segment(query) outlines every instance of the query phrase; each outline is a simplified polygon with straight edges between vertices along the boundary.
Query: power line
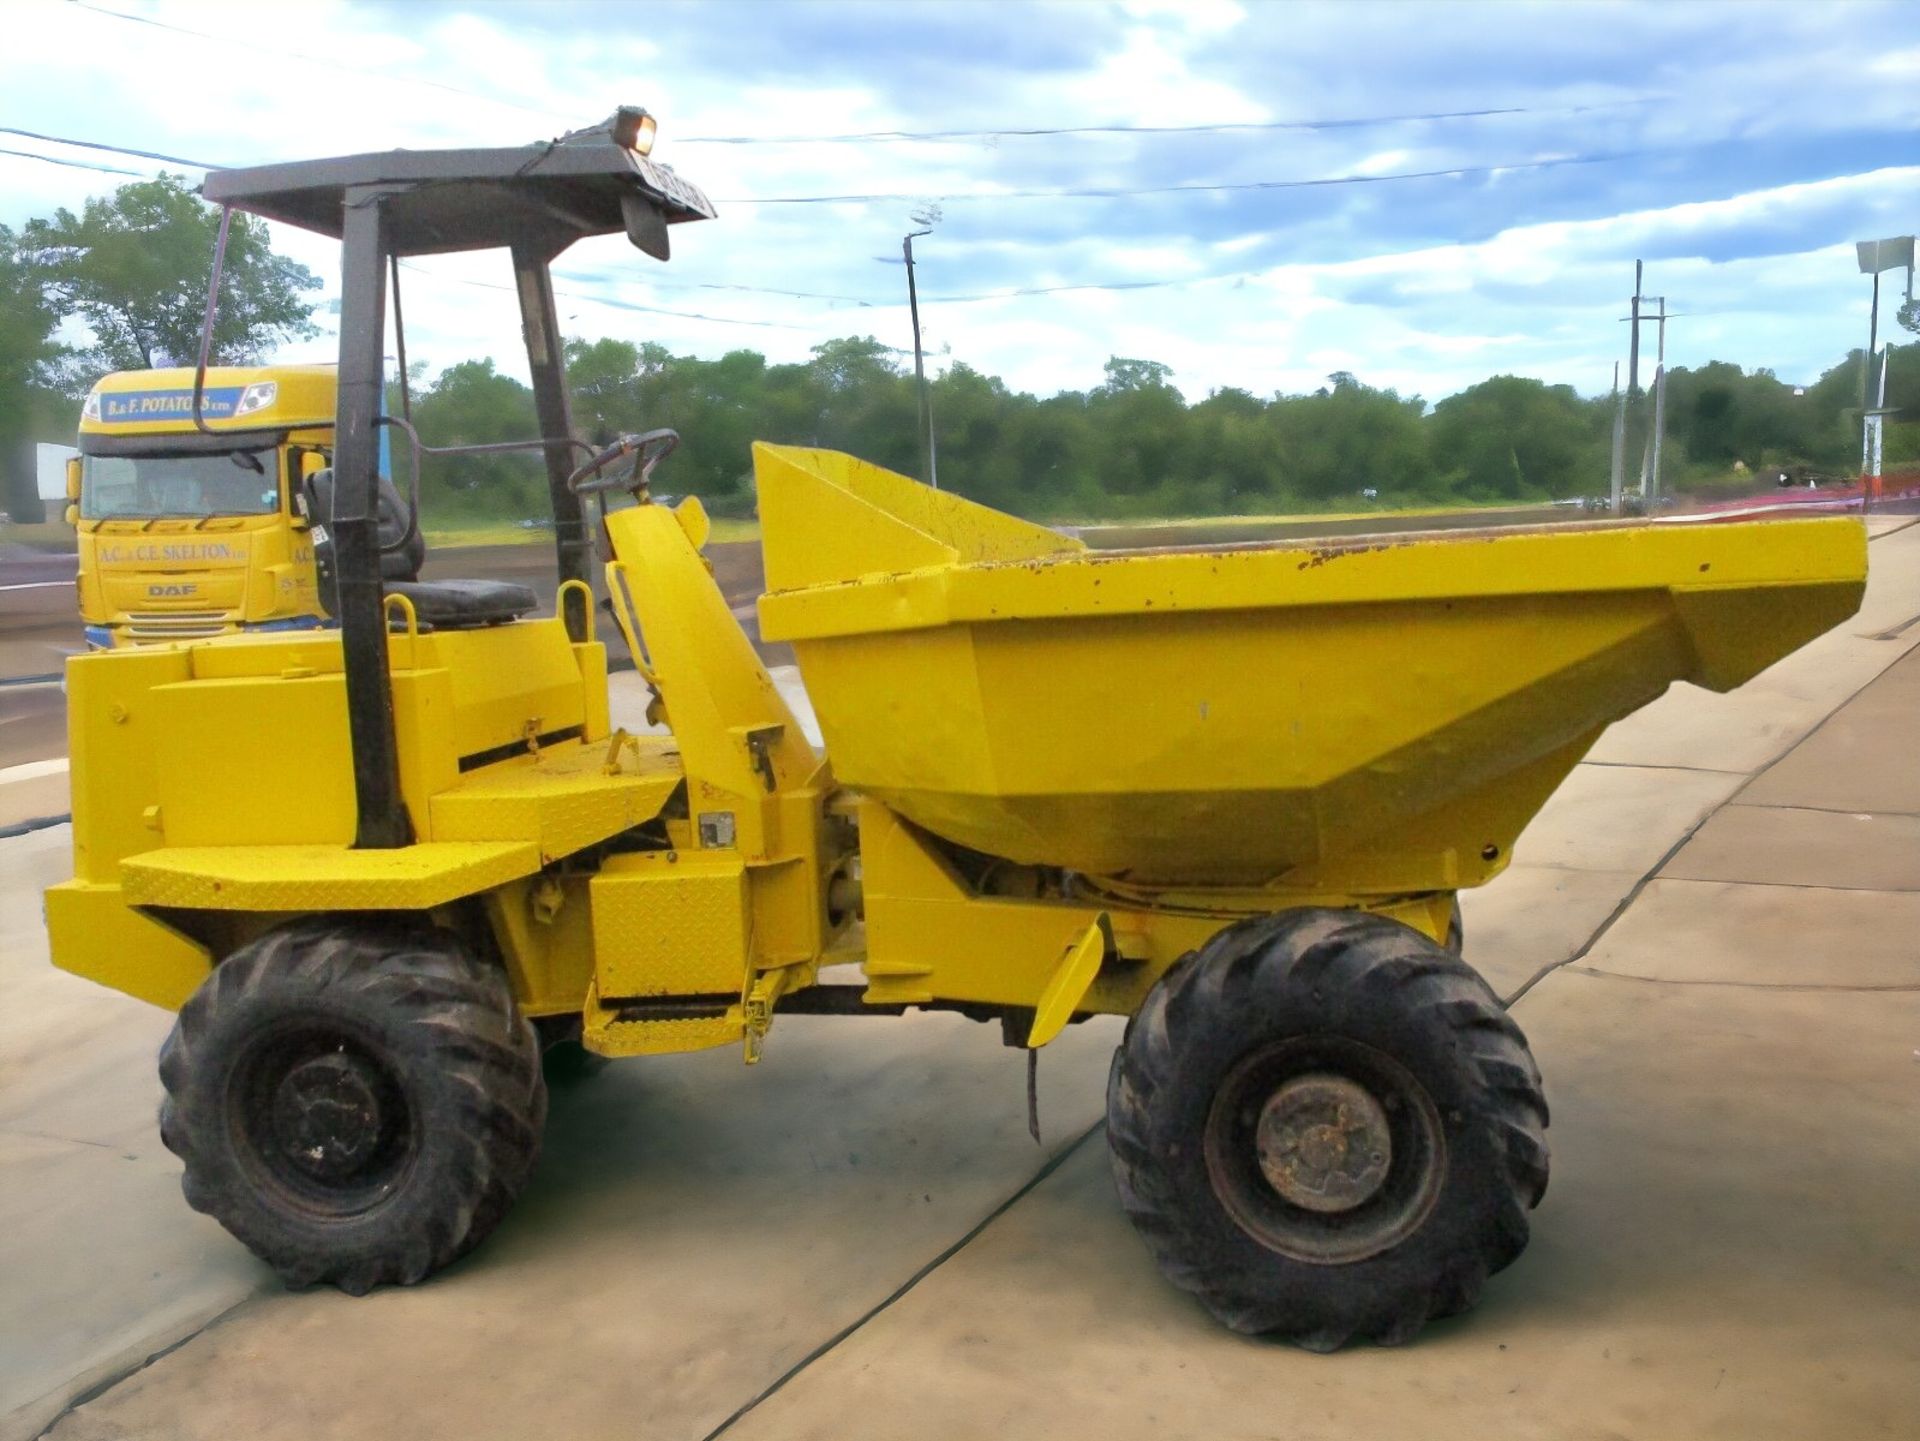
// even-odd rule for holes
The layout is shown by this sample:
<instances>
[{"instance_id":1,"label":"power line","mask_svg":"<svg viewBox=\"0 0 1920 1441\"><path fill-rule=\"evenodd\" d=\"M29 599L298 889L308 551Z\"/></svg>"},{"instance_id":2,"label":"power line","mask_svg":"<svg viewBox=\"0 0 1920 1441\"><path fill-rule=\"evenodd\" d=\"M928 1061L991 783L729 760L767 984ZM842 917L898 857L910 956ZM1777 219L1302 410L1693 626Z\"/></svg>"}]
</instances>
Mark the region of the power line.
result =
<instances>
[{"instance_id":1,"label":"power line","mask_svg":"<svg viewBox=\"0 0 1920 1441\"><path fill-rule=\"evenodd\" d=\"M747 204L909 203L930 200L950 202L1044 199L1107 199L1190 193L1250 192L1372 184L1436 178L1453 178L1616 162L1670 151L1636 150L1415 171L1237 182L1196 182L1159 186L1050 188L928 195L903 192L789 196L720 196L720 203ZM0 133L16 134L53 143L186 165L200 170L217 170L229 167L105 143L44 134L11 127L0 127ZM857 299L853 297L819 296L810 298Z\"/></svg>"},{"instance_id":2,"label":"power line","mask_svg":"<svg viewBox=\"0 0 1920 1441\"><path fill-rule=\"evenodd\" d=\"M205 171L220 170L228 167L166 154L103 143L56 136L10 126L0 126L0 133L71 147L115 153L132 157L182 165Z\"/></svg>"},{"instance_id":3,"label":"power line","mask_svg":"<svg viewBox=\"0 0 1920 1441\"><path fill-rule=\"evenodd\" d=\"M925 201L952 202L1030 199L1107 199L1169 194L1263 191L1382 183L1433 178L1453 178L1508 172L1616 162L1655 154L1645 150L1559 157L1543 160L1455 167L1413 172L1350 174L1302 179L1187 183L1162 186L1037 189L937 194L899 192L801 196L720 196L717 203L740 204L912 203Z\"/></svg>"},{"instance_id":4,"label":"power line","mask_svg":"<svg viewBox=\"0 0 1920 1441\"><path fill-rule=\"evenodd\" d=\"M808 291L725 282L688 282L648 281L650 285L663 290L732 292L848 304L864 308L886 308L896 302L842 293ZM1095 283L1030 288L970 295L935 295L928 298L945 303L967 303L1084 290L1126 290L1160 288L1259 273L1241 271L1233 275L1183 278L1179 280ZM220 165L99 142L85 141L0 125L0 134L13 134L52 143L170 162L206 170L227 169ZM0 152L59 165L139 178L142 172L2 148ZM657 313L729 324L774 325L778 323L705 316L690 312L661 310ZM633 302L614 302L599 297L574 295L570 298L631 309ZM492 289L511 290L508 286L451 277L436 277ZM589 282L595 277L580 276Z\"/></svg>"},{"instance_id":5,"label":"power line","mask_svg":"<svg viewBox=\"0 0 1920 1441\"><path fill-rule=\"evenodd\" d=\"M688 290L703 290L772 295L793 298L849 303L861 307L872 307L876 305L891 305L892 301L876 301L863 297L839 293L815 292L774 288L735 283L711 282L694 282L674 283L649 280L649 284L663 289Z\"/></svg>"},{"instance_id":6,"label":"power line","mask_svg":"<svg viewBox=\"0 0 1920 1441\"><path fill-rule=\"evenodd\" d=\"M980 302L1077 291L1122 291L1161 288L1251 276L1262 272L1250 271L1229 274L1158 281L1090 283L1026 288L966 295L929 295L928 300L948 304ZM840 293L807 291L724 282L686 282L648 281L649 285L662 290L731 292L848 304L862 308L887 308L899 302ZM0 125L0 133L23 135L56 143L199 165L195 162L93 142L76 141ZM142 172L0 147L0 153L103 173L143 178ZM658 309L654 313L740 325L777 326L777 322L744 320L700 315L696 313ZM635 303L567 293L567 298L624 308L635 308ZM512 287L454 277L433 276L483 288L511 291ZM593 281L596 277L578 276L580 280ZM218 169L225 167L207 165L199 168Z\"/></svg>"},{"instance_id":7,"label":"power line","mask_svg":"<svg viewBox=\"0 0 1920 1441\"><path fill-rule=\"evenodd\" d=\"M675 137L675 143L734 145L887 142L943 142L1093 135L1162 135L1259 133L1279 131L1326 131L1404 123L1523 115L1574 114L1647 105L1665 97L1644 97L1587 105L1538 107L1518 106L1322 119L1239 122L1211 122L1175 125L1110 124L1104 125L922 131L880 130L819 135L751 135Z\"/></svg>"},{"instance_id":8,"label":"power line","mask_svg":"<svg viewBox=\"0 0 1920 1441\"><path fill-rule=\"evenodd\" d=\"M16 135L49 143L179 164L206 171L232 168L213 163L105 143L68 138L9 126L0 126L0 134ZM727 291L849 303L865 307L876 303L861 297L842 294L800 291L722 282L650 282L663 289L687 291L696 290ZM104 173L143 178L143 172L0 147L0 153Z\"/></svg>"},{"instance_id":9,"label":"power line","mask_svg":"<svg viewBox=\"0 0 1920 1441\"><path fill-rule=\"evenodd\" d=\"M1012 288L989 292L922 295L923 301L947 304L976 303L1075 292L1131 292L1255 278L1268 272L1265 268L1166 279L1075 283ZM813 292L697 281L672 288L734 290L786 298L846 302L863 308L884 309L906 305L904 298L865 298L846 294ZM602 281L606 277L575 275L573 279L590 282ZM645 283L658 288L670 288L668 283L650 280Z\"/></svg>"},{"instance_id":10,"label":"power line","mask_svg":"<svg viewBox=\"0 0 1920 1441\"><path fill-rule=\"evenodd\" d=\"M0 146L0 153L56 165L136 178L146 178L144 172L39 154Z\"/></svg>"},{"instance_id":11,"label":"power line","mask_svg":"<svg viewBox=\"0 0 1920 1441\"><path fill-rule=\"evenodd\" d=\"M775 321L716 316L682 311L617 298L555 290L556 298L604 306L616 309L729 325L796 330L811 330L815 327ZM402 267L431 279L479 288L518 294L514 285L435 273L411 262L401 261Z\"/></svg>"}]
</instances>

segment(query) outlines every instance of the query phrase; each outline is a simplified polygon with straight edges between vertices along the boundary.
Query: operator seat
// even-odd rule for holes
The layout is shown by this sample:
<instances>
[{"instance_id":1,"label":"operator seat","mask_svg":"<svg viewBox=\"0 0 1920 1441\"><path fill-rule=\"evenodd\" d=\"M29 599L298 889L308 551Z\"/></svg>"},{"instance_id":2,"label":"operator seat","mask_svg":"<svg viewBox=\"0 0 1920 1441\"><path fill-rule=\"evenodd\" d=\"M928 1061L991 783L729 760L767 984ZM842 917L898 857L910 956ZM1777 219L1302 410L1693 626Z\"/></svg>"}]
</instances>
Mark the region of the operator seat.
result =
<instances>
[{"instance_id":1,"label":"operator seat","mask_svg":"<svg viewBox=\"0 0 1920 1441\"><path fill-rule=\"evenodd\" d=\"M424 540L417 532L399 546L407 530L407 508L391 480L383 476L378 481L377 522L381 553L379 561L384 593L404 596L411 602L422 629L462 629L496 625L516 620L537 609L538 599L530 588L514 583L480 579L419 580L419 572L427 556ZM315 561L328 609L335 610L332 523L335 493L333 471L329 468L316 472L307 482L308 513L316 520Z\"/></svg>"}]
</instances>

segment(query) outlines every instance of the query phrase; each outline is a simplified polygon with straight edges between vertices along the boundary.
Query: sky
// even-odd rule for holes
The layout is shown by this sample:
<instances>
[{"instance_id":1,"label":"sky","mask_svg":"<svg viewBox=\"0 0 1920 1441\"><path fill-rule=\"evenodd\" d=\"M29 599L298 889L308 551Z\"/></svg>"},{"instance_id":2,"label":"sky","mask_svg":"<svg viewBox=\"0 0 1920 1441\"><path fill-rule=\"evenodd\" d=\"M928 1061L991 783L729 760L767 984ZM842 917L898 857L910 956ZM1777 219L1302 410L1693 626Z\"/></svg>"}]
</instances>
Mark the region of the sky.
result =
<instances>
[{"instance_id":1,"label":"sky","mask_svg":"<svg viewBox=\"0 0 1920 1441\"><path fill-rule=\"evenodd\" d=\"M1114 0L1110 3L677 3L673 0L278 0L271 5L122 0L10 0L0 71L0 126L232 166L390 148L529 144L640 103L660 121L655 157L707 190L720 218L673 230L673 261L662 266L615 237L581 243L554 263L564 329L709 357L748 347L785 362L838 335L871 335L911 357L901 238L927 204L942 216L916 249L924 338L935 370L960 361L1039 395L1097 385L1110 355L1160 360L1190 399L1230 385L1260 394L1314 390L1337 370L1432 401L1499 372L1605 392L1625 355L1634 259L1646 260L1646 294L1667 297L1671 364L1722 359L1807 382L1865 340L1869 291L1851 242L1920 231L1920 6L1908 4L1236 3L1232 0ZM409 354L434 369L478 355L526 373L504 254L418 260L404 276ZM81 204L130 178L0 153L0 224ZM322 276L320 323L338 294L335 243L276 225L274 243ZM161 164L7 133L0 148L150 175ZM282 349L282 360L333 359L326 335Z\"/></svg>"}]
</instances>

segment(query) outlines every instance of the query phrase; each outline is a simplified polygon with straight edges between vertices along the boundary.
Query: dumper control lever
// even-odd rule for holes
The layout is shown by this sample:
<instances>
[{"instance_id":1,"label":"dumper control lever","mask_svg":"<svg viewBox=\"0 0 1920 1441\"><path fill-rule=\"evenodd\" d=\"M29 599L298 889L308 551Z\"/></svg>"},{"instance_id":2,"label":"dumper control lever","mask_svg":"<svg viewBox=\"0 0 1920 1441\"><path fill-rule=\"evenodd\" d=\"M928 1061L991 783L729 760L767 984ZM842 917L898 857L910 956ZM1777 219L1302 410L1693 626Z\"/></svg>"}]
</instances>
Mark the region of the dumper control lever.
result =
<instances>
[{"instance_id":1,"label":"dumper control lever","mask_svg":"<svg viewBox=\"0 0 1920 1441\"><path fill-rule=\"evenodd\" d=\"M623 489L638 492L647 486L653 468L677 447L680 439L676 430L662 428L639 434L623 434L610 445L594 454L568 477L568 485L573 492L581 495L596 494ZM627 455L637 456L634 466L624 474L613 475L602 474L610 466Z\"/></svg>"}]
</instances>

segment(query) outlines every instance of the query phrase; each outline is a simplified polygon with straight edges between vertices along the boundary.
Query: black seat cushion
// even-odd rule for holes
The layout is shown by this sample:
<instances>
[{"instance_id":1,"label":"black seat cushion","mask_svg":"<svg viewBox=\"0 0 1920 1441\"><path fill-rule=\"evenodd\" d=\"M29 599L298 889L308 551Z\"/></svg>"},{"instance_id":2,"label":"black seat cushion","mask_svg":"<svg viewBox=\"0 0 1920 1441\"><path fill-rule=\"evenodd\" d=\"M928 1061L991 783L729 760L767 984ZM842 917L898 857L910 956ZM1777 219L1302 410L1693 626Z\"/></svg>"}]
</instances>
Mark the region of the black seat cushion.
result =
<instances>
[{"instance_id":1,"label":"black seat cushion","mask_svg":"<svg viewBox=\"0 0 1920 1441\"><path fill-rule=\"evenodd\" d=\"M379 560L381 577L386 580L408 581L416 578L427 554L424 541L417 532L406 538L408 508L392 481L384 476L378 478L376 515L381 553ZM316 473L307 480L311 515L330 531L333 522L335 489L333 471L329 468ZM316 544L316 552L331 547L331 536Z\"/></svg>"},{"instance_id":2,"label":"black seat cushion","mask_svg":"<svg viewBox=\"0 0 1920 1441\"><path fill-rule=\"evenodd\" d=\"M450 579L434 581L388 581L384 587L386 594L405 596L412 604L421 627L444 630L480 627L511 622L537 609L538 599L529 587L513 583L481 579Z\"/></svg>"},{"instance_id":3,"label":"black seat cushion","mask_svg":"<svg viewBox=\"0 0 1920 1441\"><path fill-rule=\"evenodd\" d=\"M537 609L538 599L530 589L518 584L481 579L454 579L426 582L416 579L427 554L424 540L417 532L407 537L407 507L389 478L378 478L377 519L381 547L380 570L385 594L405 596L412 604L421 628L446 630L489 626L513 621ZM333 471L324 469L307 478L310 512L326 528L332 524L335 491ZM338 614L333 601L332 539L323 530L314 547L328 612Z\"/></svg>"}]
</instances>

